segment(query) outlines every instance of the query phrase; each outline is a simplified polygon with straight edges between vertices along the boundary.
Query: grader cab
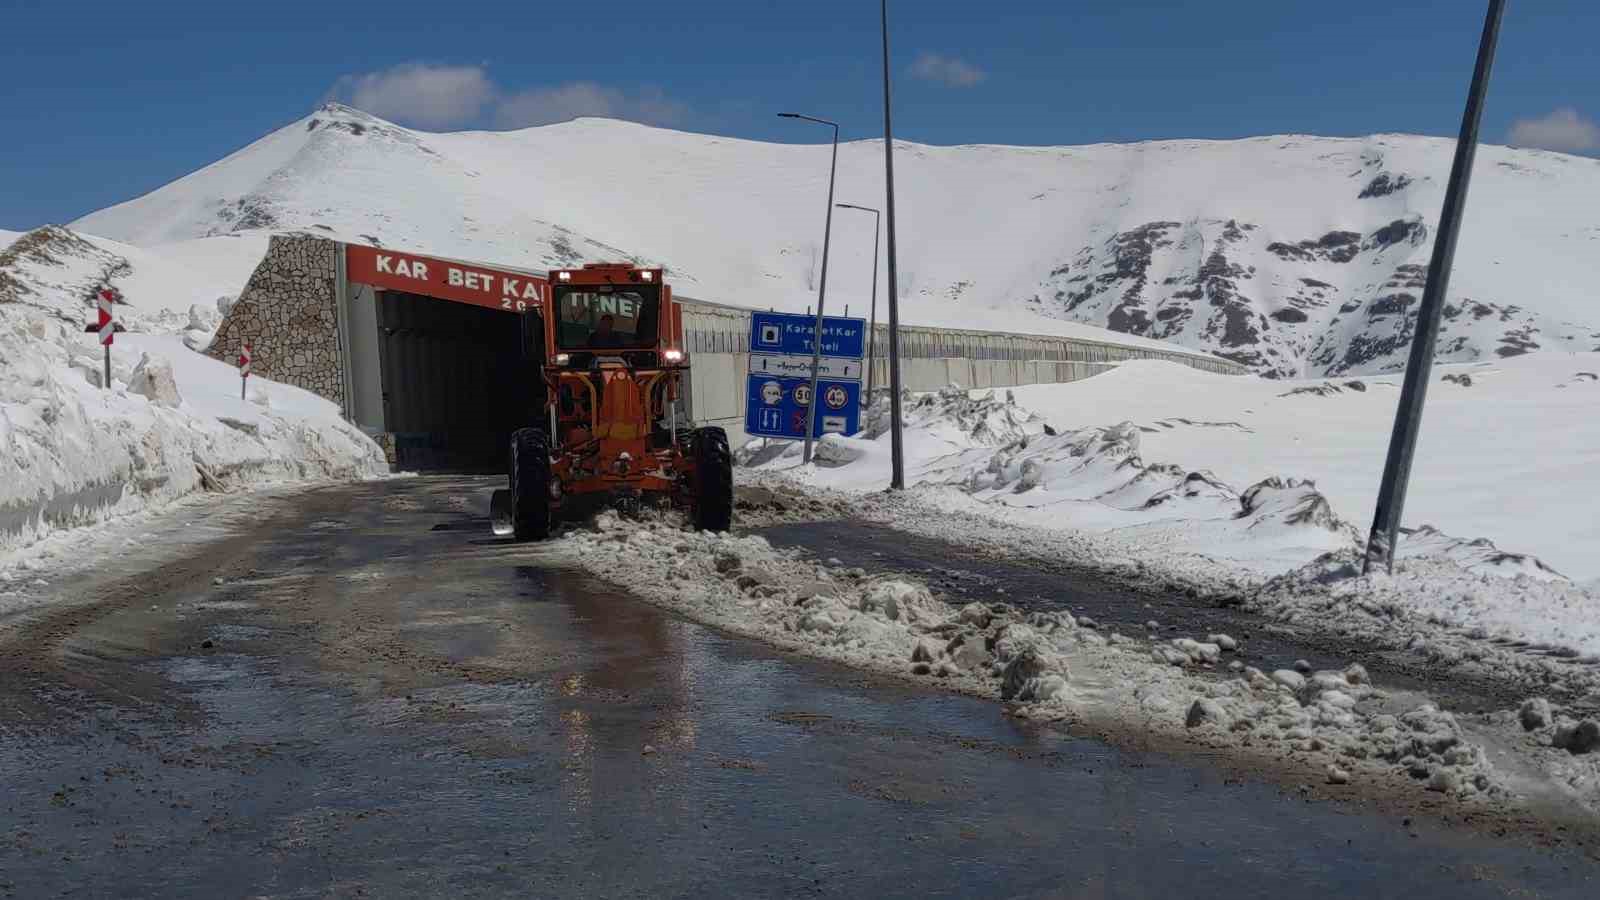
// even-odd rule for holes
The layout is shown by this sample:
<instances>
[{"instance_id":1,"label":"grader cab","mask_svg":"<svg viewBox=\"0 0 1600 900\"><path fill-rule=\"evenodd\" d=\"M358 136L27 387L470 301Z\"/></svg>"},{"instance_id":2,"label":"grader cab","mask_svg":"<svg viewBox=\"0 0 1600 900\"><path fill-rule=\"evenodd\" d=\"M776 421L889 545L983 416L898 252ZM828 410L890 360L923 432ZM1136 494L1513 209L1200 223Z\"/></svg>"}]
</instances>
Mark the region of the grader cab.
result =
<instances>
[{"instance_id":1,"label":"grader cab","mask_svg":"<svg viewBox=\"0 0 1600 900\"><path fill-rule=\"evenodd\" d=\"M689 361L683 345L681 307L673 301L662 270L619 264L589 264L580 269L552 271L545 303L522 313L524 362L533 387L527 424L510 436L508 489L495 491L492 506L495 533L525 541L546 538L554 524L608 504L650 502L669 504L685 510L695 529L725 531L731 526L732 498L731 456L725 431L718 427L693 427L683 412Z\"/></svg>"}]
</instances>

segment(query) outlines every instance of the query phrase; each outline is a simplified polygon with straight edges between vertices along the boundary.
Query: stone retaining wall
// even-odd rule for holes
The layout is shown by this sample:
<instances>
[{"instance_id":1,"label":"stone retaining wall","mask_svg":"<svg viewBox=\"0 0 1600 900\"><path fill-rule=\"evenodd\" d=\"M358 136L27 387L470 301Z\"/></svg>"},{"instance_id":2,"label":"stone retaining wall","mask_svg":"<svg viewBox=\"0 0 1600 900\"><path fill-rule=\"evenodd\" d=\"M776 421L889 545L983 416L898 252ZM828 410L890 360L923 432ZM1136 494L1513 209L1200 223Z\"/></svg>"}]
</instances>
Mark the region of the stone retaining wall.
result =
<instances>
[{"instance_id":1,"label":"stone retaining wall","mask_svg":"<svg viewBox=\"0 0 1600 900\"><path fill-rule=\"evenodd\" d=\"M252 373L311 391L345 408L339 344L336 283L338 256L343 246L337 242L309 235L280 235L271 237L268 251L221 325L207 355L236 365L242 344L249 343L252 350Z\"/></svg>"}]
</instances>

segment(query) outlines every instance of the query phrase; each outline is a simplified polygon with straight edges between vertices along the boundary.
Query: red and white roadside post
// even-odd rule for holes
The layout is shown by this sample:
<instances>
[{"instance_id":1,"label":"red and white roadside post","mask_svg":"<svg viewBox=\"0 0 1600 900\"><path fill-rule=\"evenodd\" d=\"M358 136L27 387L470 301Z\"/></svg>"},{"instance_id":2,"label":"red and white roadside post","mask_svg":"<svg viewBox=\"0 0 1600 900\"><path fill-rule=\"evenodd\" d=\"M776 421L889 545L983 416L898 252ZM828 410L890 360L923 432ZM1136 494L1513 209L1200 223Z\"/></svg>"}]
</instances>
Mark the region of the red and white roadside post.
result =
<instances>
[{"instance_id":1,"label":"red and white roadside post","mask_svg":"<svg viewBox=\"0 0 1600 900\"><path fill-rule=\"evenodd\" d=\"M251 352L249 344L243 344L239 358L239 366L241 381L241 401L246 400L247 381L250 374L251 366Z\"/></svg>"},{"instance_id":2,"label":"red and white roadside post","mask_svg":"<svg viewBox=\"0 0 1600 900\"><path fill-rule=\"evenodd\" d=\"M104 359L105 389L110 390L112 385L111 362L111 348L114 338L114 326L113 307L117 294L114 288L106 287L97 294L98 312L98 335L104 351Z\"/></svg>"}]
</instances>

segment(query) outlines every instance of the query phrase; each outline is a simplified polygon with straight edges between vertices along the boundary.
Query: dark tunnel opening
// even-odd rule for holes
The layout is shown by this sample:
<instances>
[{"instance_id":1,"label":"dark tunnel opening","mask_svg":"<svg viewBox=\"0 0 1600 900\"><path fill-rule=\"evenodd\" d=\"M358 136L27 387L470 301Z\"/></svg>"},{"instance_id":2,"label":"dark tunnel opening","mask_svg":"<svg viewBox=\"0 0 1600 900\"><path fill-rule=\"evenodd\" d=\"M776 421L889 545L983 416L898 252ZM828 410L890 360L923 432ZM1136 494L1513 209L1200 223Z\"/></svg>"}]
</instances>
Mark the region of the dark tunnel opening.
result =
<instances>
[{"instance_id":1,"label":"dark tunnel opening","mask_svg":"<svg viewBox=\"0 0 1600 900\"><path fill-rule=\"evenodd\" d=\"M517 428L535 424L534 391L540 373L523 362L519 318L514 313L397 291L380 291L377 296L383 410L386 429L394 435L396 468L408 471L505 473L510 434Z\"/></svg>"}]
</instances>

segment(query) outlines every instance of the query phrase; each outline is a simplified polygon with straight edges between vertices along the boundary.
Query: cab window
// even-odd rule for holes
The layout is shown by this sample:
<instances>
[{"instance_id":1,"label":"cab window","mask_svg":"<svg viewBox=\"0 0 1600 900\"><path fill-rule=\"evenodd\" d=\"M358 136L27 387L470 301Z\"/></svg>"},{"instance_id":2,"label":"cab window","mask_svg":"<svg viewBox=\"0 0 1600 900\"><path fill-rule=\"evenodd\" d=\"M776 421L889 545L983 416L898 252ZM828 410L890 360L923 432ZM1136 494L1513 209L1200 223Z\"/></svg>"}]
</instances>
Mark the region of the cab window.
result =
<instances>
[{"instance_id":1,"label":"cab window","mask_svg":"<svg viewBox=\"0 0 1600 900\"><path fill-rule=\"evenodd\" d=\"M635 349L653 347L657 343L658 297L656 289L642 286L592 285L557 288L555 303L558 315L557 345L564 350Z\"/></svg>"}]
</instances>

